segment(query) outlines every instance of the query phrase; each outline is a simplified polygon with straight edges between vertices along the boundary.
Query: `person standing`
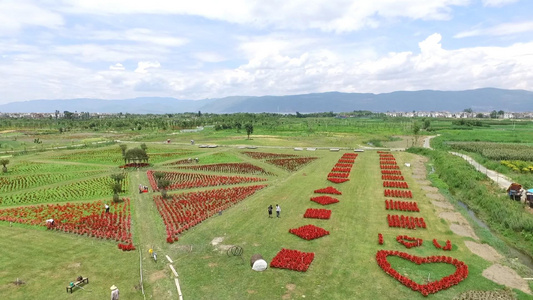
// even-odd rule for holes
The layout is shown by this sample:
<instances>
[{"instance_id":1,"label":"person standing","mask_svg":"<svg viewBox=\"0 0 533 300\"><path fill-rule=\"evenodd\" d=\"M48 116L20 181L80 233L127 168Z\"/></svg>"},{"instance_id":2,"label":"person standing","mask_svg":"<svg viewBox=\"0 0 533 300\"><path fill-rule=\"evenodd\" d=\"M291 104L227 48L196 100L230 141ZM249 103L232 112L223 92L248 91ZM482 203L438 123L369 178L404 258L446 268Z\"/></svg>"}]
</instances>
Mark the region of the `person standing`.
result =
<instances>
[{"instance_id":1,"label":"person standing","mask_svg":"<svg viewBox=\"0 0 533 300\"><path fill-rule=\"evenodd\" d=\"M110 287L111 291L111 300L119 300L119 289L114 285L113 285Z\"/></svg>"},{"instance_id":2,"label":"person standing","mask_svg":"<svg viewBox=\"0 0 533 300\"><path fill-rule=\"evenodd\" d=\"M105 212L108 213L109 213L110 207L106 202L105 207Z\"/></svg>"},{"instance_id":3,"label":"person standing","mask_svg":"<svg viewBox=\"0 0 533 300\"><path fill-rule=\"evenodd\" d=\"M272 214L273 208L271 204L269 207L268 205L268 212L269 218L272 218Z\"/></svg>"},{"instance_id":4,"label":"person standing","mask_svg":"<svg viewBox=\"0 0 533 300\"><path fill-rule=\"evenodd\" d=\"M276 205L276 213L278 218L280 218L280 214L281 210L280 206L277 204Z\"/></svg>"}]
</instances>

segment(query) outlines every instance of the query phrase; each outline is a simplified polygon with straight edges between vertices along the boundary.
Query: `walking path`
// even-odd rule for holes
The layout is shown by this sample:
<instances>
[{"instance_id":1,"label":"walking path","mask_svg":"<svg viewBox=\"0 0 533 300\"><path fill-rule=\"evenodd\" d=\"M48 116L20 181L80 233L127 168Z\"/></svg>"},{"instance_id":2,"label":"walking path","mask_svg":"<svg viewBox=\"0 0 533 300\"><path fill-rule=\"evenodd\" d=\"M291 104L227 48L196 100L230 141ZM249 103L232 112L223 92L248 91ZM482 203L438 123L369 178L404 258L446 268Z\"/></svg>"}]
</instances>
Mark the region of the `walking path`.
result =
<instances>
[{"instance_id":1,"label":"walking path","mask_svg":"<svg viewBox=\"0 0 533 300\"><path fill-rule=\"evenodd\" d=\"M459 153L450 151L449 153L460 157L464 159L476 168L476 170L487 175L490 179L494 181L497 185L503 189L507 189L511 184L512 180L506 176L495 171L487 169L487 168L480 164L470 157L464 154ZM429 136L424 139L424 148L432 149L430 146L430 140L437 136Z\"/></svg>"}]
</instances>

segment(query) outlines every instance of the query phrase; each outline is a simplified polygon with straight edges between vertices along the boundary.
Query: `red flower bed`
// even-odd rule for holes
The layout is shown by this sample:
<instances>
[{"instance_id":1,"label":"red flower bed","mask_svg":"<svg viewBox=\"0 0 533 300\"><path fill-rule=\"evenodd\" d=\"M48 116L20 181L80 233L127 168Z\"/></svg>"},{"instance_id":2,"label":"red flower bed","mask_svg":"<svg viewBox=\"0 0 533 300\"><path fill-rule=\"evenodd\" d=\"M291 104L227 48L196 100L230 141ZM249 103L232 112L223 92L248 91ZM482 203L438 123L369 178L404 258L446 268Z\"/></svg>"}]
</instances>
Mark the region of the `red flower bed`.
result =
<instances>
[{"instance_id":1,"label":"red flower bed","mask_svg":"<svg viewBox=\"0 0 533 300\"><path fill-rule=\"evenodd\" d=\"M237 187L222 189L218 189L180 194L173 195L171 199L164 199L160 196L154 196L154 200L157 208L164 222L167 233L167 242L171 243L178 240L178 234L194 226L217 213L226 209L252 195L257 191L265 187L267 185L256 185L254 186Z\"/></svg>"},{"instance_id":2,"label":"red flower bed","mask_svg":"<svg viewBox=\"0 0 533 300\"><path fill-rule=\"evenodd\" d=\"M294 250L282 248L282 250L271 260L270 266L273 268L287 269L296 271L305 272L307 271L314 258L314 252L301 252L297 250Z\"/></svg>"},{"instance_id":3,"label":"red flower bed","mask_svg":"<svg viewBox=\"0 0 533 300\"><path fill-rule=\"evenodd\" d=\"M151 165L148 163L129 163L118 167L121 168L136 168L147 167Z\"/></svg>"},{"instance_id":4,"label":"red flower bed","mask_svg":"<svg viewBox=\"0 0 533 300\"><path fill-rule=\"evenodd\" d=\"M338 163L345 164L353 164L355 161L355 159L344 159L342 158L338 160Z\"/></svg>"},{"instance_id":5,"label":"red flower bed","mask_svg":"<svg viewBox=\"0 0 533 300\"><path fill-rule=\"evenodd\" d=\"M381 174L392 175L402 175L401 171L397 170L388 170L384 169L386 170L381 170Z\"/></svg>"},{"instance_id":6,"label":"red flower bed","mask_svg":"<svg viewBox=\"0 0 533 300\"><path fill-rule=\"evenodd\" d=\"M232 176L210 175L195 173L166 172L162 172L165 174L164 179L170 180L171 184L167 189L169 190L195 188L209 186L215 186L236 184L243 183L267 181L268 180L264 178L252 177ZM151 186L154 191L158 191L156 180L153 175L154 171L150 170L146 172Z\"/></svg>"},{"instance_id":7,"label":"red flower bed","mask_svg":"<svg viewBox=\"0 0 533 300\"><path fill-rule=\"evenodd\" d=\"M342 183L350 180L347 178L342 178L328 177L327 180L331 181L329 182L338 183Z\"/></svg>"},{"instance_id":8,"label":"red flower bed","mask_svg":"<svg viewBox=\"0 0 533 300\"><path fill-rule=\"evenodd\" d=\"M292 158L276 159L272 159L266 160L266 162L275 165L288 171L295 171L299 169L303 166L311 162L316 159L318 158L316 157L301 157L299 158Z\"/></svg>"},{"instance_id":9,"label":"red flower bed","mask_svg":"<svg viewBox=\"0 0 533 300\"><path fill-rule=\"evenodd\" d=\"M290 229L289 232L298 236L301 238L306 240L310 240L322 237L322 236L329 235L329 231L326 231L325 229L312 225L307 225L294 229Z\"/></svg>"},{"instance_id":10,"label":"red flower bed","mask_svg":"<svg viewBox=\"0 0 533 300\"><path fill-rule=\"evenodd\" d=\"M333 194L342 195L342 193L333 187L328 187L326 188L325 188L314 190L314 193L329 194Z\"/></svg>"},{"instance_id":11,"label":"red flower bed","mask_svg":"<svg viewBox=\"0 0 533 300\"><path fill-rule=\"evenodd\" d=\"M419 257L403 252L387 250L379 250L376 255L376 260L381 269L389 275L407 287L414 291L418 291L425 296L436 293L458 284L468 277L468 268L465 263L451 257L443 256L437 256ZM387 260L387 256L396 256L410 261L418 265L433 263L445 263L453 265L456 267L455 272L438 280L424 284L419 284L395 270Z\"/></svg>"},{"instance_id":12,"label":"red flower bed","mask_svg":"<svg viewBox=\"0 0 533 300\"><path fill-rule=\"evenodd\" d=\"M284 154L274 153L256 152L242 152L242 153L251 157L255 159L263 160L268 159L279 158L296 157L299 155L291 154Z\"/></svg>"},{"instance_id":13,"label":"red flower bed","mask_svg":"<svg viewBox=\"0 0 533 300\"><path fill-rule=\"evenodd\" d=\"M342 156L342 158L353 158L353 159L357 158L358 154L356 153L344 153Z\"/></svg>"},{"instance_id":14,"label":"red flower bed","mask_svg":"<svg viewBox=\"0 0 533 300\"><path fill-rule=\"evenodd\" d=\"M351 168L339 167L336 167L332 168L331 172L342 172L349 173L351 170Z\"/></svg>"},{"instance_id":15,"label":"red flower bed","mask_svg":"<svg viewBox=\"0 0 533 300\"><path fill-rule=\"evenodd\" d=\"M378 243L379 245L383 245L384 241L383 239L383 235L380 233L378 233Z\"/></svg>"},{"instance_id":16,"label":"red flower bed","mask_svg":"<svg viewBox=\"0 0 533 300\"><path fill-rule=\"evenodd\" d=\"M406 235L400 235L396 237L396 239L399 243L403 245L409 249L414 247L418 247L422 245L423 244L423 240L419 238L411 237L410 237Z\"/></svg>"},{"instance_id":17,"label":"red flower bed","mask_svg":"<svg viewBox=\"0 0 533 300\"><path fill-rule=\"evenodd\" d=\"M389 227L396 227L410 229L422 228L426 228L426 224L423 218L421 217L410 217L402 215L398 216L399 215L387 215L387 219Z\"/></svg>"},{"instance_id":18,"label":"red flower bed","mask_svg":"<svg viewBox=\"0 0 533 300\"><path fill-rule=\"evenodd\" d=\"M380 161L395 161L395 158L392 156L380 156Z\"/></svg>"},{"instance_id":19,"label":"red flower bed","mask_svg":"<svg viewBox=\"0 0 533 300\"><path fill-rule=\"evenodd\" d=\"M387 197L406 198L412 198L412 192L410 191L399 190L395 190L385 189L384 192L384 196Z\"/></svg>"},{"instance_id":20,"label":"red flower bed","mask_svg":"<svg viewBox=\"0 0 533 300\"><path fill-rule=\"evenodd\" d=\"M396 161L394 160L380 160L380 164L383 165L397 165Z\"/></svg>"},{"instance_id":21,"label":"red flower bed","mask_svg":"<svg viewBox=\"0 0 533 300\"><path fill-rule=\"evenodd\" d=\"M383 187L401 188L408 189L409 187L407 183L408 182L398 181L384 181L383 183Z\"/></svg>"},{"instance_id":22,"label":"red flower bed","mask_svg":"<svg viewBox=\"0 0 533 300\"><path fill-rule=\"evenodd\" d=\"M230 173L254 174L263 175L272 175L271 172L266 171L262 168L249 163L220 163L218 164L199 165L187 166L183 166L178 169L189 169L196 170L213 172Z\"/></svg>"},{"instance_id":23,"label":"red flower bed","mask_svg":"<svg viewBox=\"0 0 533 300\"><path fill-rule=\"evenodd\" d=\"M389 200L385 200L386 208L388 210L410 211L414 212L418 212L420 211L417 205L417 202L397 201L391 199Z\"/></svg>"},{"instance_id":24,"label":"red flower bed","mask_svg":"<svg viewBox=\"0 0 533 300\"><path fill-rule=\"evenodd\" d=\"M446 245L444 247L440 245L436 239L433 239L433 243L434 245L437 249L441 249L446 251L450 251L452 248L452 246L451 241L447 240L446 243Z\"/></svg>"},{"instance_id":25,"label":"red flower bed","mask_svg":"<svg viewBox=\"0 0 533 300\"><path fill-rule=\"evenodd\" d=\"M3 221L38 226L45 226L49 229L104 239L109 239L129 244L132 244L131 226L130 203L129 198L124 198L122 203L110 203L110 213L105 213L105 202L101 200L93 202L80 203L52 204L35 205L5 209L0 209L0 220ZM54 225L45 222L49 219L54 219Z\"/></svg>"},{"instance_id":26,"label":"red flower bed","mask_svg":"<svg viewBox=\"0 0 533 300\"><path fill-rule=\"evenodd\" d=\"M392 165L380 164L380 168L383 169L399 169L399 166L397 165Z\"/></svg>"},{"instance_id":27,"label":"red flower bed","mask_svg":"<svg viewBox=\"0 0 533 300\"><path fill-rule=\"evenodd\" d=\"M316 197L312 197L310 200L320 204L323 205L327 205L340 202L339 201L339 200L330 196L320 196Z\"/></svg>"},{"instance_id":28,"label":"red flower bed","mask_svg":"<svg viewBox=\"0 0 533 300\"><path fill-rule=\"evenodd\" d=\"M349 168L351 171L351 169L353 166L353 164L342 163L339 163L335 164L335 167L342 168Z\"/></svg>"},{"instance_id":29,"label":"red flower bed","mask_svg":"<svg viewBox=\"0 0 533 300\"><path fill-rule=\"evenodd\" d=\"M348 173L338 173L330 172L327 177L330 178L330 177L333 178L348 178L350 174Z\"/></svg>"},{"instance_id":30,"label":"red flower bed","mask_svg":"<svg viewBox=\"0 0 533 300\"><path fill-rule=\"evenodd\" d=\"M310 208L308 209L307 209L304 215L304 218L308 218L325 219L329 219L331 215L331 210L323 209L314 209Z\"/></svg>"},{"instance_id":31,"label":"red flower bed","mask_svg":"<svg viewBox=\"0 0 533 300\"><path fill-rule=\"evenodd\" d=\"M382 180L396 180L403 181L404 179L404 177L400 175L401 176L395 175L382 175Z\"/></svg>"}]
</instances>

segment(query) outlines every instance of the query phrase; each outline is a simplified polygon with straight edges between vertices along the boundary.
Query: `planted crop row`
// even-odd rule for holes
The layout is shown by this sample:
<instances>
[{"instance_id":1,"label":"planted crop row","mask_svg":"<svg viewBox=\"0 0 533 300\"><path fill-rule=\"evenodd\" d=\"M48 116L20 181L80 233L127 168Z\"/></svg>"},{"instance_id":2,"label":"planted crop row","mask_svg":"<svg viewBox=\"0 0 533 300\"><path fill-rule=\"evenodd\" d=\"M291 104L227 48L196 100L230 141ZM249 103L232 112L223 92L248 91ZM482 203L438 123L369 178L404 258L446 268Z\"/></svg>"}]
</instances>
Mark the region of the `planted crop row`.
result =
<instances>
[{"instance_id":1,"label":"planted crop row","mask_svg":"<svg viewBox=\"0 0 533 300\"><path fill-rule=\"evenodd\" d=\"M50 173L71 172L74 170L78 172L83 171L99 170L102 167L81 164L75 166L68 164L47 163L35 162L22 162L18 163L14 163L9 165L9 174L20 174L43 173Z\"/></svg>"},{"instance_id":2,"label":"planted crop row","mask_svg":"<svg viewBox=\"0 0 533 300\"><path fill-rule=\"evenodd\" d=\"M457 142L455 143L449 143L450 147L455 150L462 150L466 151L480 154L487 158L495 160L510 160L533 161L533 147L531 146L516 144L504 144L500 143L478 142Z\"/></svg>"},{"instance_id":3,"label":"planted crop row","mask_svg":"<svg viewBox=\"0 0 533 300\"><path fill-rule=\"evenodd\" d=\"M501 164L506 166L516 172L526 173L530 173L533 172L533 163L529 162L516 160L510 161L503 160L502 162L501 160Z\"/></svg>"},{"instance_id":4,"label":"planted crop row","mask_svg":"<svg viewBox=\"0 0 533 300\"><path fill-rule=\"evenodd\" d=\"M24 189L37 187L41 186L48 185L71 180L78 178L89 177L100 173L102 171L89 171L85 172L70 172L51 173L47 173L21 176L23 175L0 177L0 193L16 192Z\"/></svg>"},{"instance_id":5,"label":"planted crop row","mask_svg":"<svg viewBox=\"0 0 533 300\"><path fill-rule=\"evenodd\" d=\"M32 191L23 192L0 196L0 205L4 206L9 205L18 205L40 203L60 202L75 201L85 199L92 199L100 197L112 196L110 185L115 182L108 176L101 176L103 177L92 178L74 182L52 188L43 188ZM127 178L122 182L123 190L126 190L128 180Z\"/></svg>"},{"instance_id":6,"label":"planted crop row","mask_svg":"<svg viewBox=\"0 0 533 300\"><path fill-rule=\"evenodd\" d=\"M291 157L296 157L299 155L289 154L270 153L260 152L241 152L255 159L263 160L268 159L286 158Z\"/></svg>"}]
</instances>

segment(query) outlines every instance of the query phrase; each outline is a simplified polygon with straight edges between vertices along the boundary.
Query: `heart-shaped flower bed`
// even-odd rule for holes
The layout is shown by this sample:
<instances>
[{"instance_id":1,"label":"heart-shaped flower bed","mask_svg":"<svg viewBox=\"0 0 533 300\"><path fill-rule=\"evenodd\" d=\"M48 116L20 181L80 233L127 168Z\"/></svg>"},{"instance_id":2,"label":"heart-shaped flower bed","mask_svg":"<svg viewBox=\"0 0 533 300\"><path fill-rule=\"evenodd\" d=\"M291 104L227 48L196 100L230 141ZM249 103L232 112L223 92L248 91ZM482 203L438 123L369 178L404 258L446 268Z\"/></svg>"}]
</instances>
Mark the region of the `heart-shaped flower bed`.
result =
<instances>
[{"instance_id":1,"label":"heart-shaped flower bed","mask_svg":"<svg viewBox=\"0 0 533 300\"><path fill-rule=\"evenodd\" d=\"M272 260L270 264L271 268L279 268L286 269L303 272L307 271L307 270L314 258L314 252L303 252L296 250L287 249L283 248Z\"/></svg>"},{"instance_id":2,"label":"heart-shaped flower bed","mask_svg":"<svg viewBox=\"0 0 533 300\"><path fill-rule=\"evenodd\" d=\"M425 296L436 293L458 284L468 276L468 266L463 262L448 256L434 256L422 257L411 255L405 252L386 250L379 250L376 255L376 259L378 264L386 273L414 291L418 291ZM452 274L444 277L439 280L427 283L428 284L419 284L404 276L394 269L387 260L387 256L396 256L408 260L418 265L434 263L446 263L456 266L456 271Z\"/></svg>"},{"instance_id":3,"label":"heart-shaped flower bed","mask_svg":"<svg viewBox=\"0 0 533 300\"><path fill-rule=\"evenodd\" d=\"M339 200L330 196L319 196L317 197L312 197L310 200L320 204L323 205L328 205L334 203L338 203L339 201Z\"/></svg>"},{"instance_id":4,"label":"heart-shaped flower bed","mask_svg":"<svg viewBox=\"0 0 533 300\"><path fill-rule=\"evenodd\" d=\"M294 229L290 229L289 232L298 236L303 239L308 240L310 240L322 237L322 236L329 235L329 231L326 230L322 228L312 225L307 225Z\"/></svg>"},{"instance_id":5,"label":"heart-shaped flower bed","mask_svg":"<svg viewBox=\"0 0 533 300\"><path fill-rule=\"evenodd\" d=\"M417 247L422 245L423 241L422 239L413 237L410 237L406 235L398 235L396 239L398 242L408 248Z\"/></svg>"}]
</instances>

